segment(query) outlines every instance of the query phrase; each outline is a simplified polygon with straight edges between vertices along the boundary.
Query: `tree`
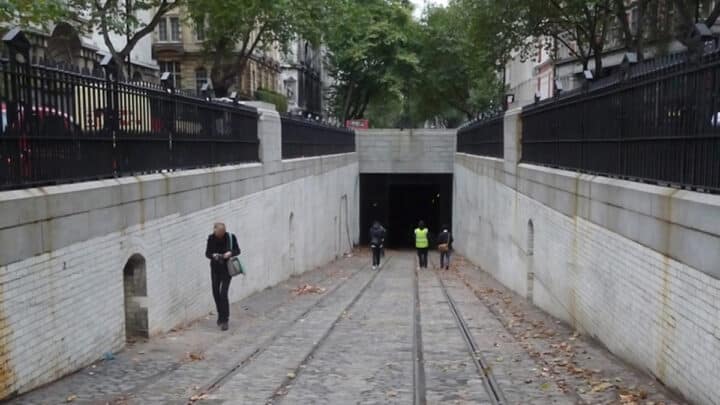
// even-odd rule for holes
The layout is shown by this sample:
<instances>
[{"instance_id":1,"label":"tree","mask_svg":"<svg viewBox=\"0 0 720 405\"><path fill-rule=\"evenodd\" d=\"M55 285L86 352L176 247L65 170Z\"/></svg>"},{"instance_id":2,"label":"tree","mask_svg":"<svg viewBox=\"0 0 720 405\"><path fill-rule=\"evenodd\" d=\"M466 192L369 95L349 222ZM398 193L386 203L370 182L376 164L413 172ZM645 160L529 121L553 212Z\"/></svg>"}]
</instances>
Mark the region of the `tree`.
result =
<instances>
[{"instance_id":1,"label":"tree","mask_svg":"<svg viewBox=\"0 0 720 405\"><path fill-rule=\"evenodd\" d=\"M582 63L584 70L588 70L589 62L594 59L596 76L602 76L602 58L608 36L616 15L610 0L535 0L527 2L528 8L525 14L528 19L528 30L538 37L545 36L553 39L567 48L571 54L579 59Z\"/></svg>"},{"instance_id":2,"label":"tree","mask_svg":"<svg viewBox=\"0 0 720 405\"><path fill-rule=\"evenodd\" d=\"M698 40L691 37L692 29L695 23L703 23L709 27L712 27L720 17L720 2L713 2L710 0L699 0L694 2L690 2L685 0L672 0L677 18L676 31L675 35L677 39L685 45L691 50L696 50L703 46ZM701 12L703 9L708 10L705 19L701 18Z\"/></svg>"},{"instance_id":3,"label":"tree","mask_svg":"<svg viewBox=\"0 0 720 405\"><path fill-rule=\"evenodd\" d=\"M411 15L411 9L408 3L402 0L338 0L329 11L324 39L328 52L330 73L335 80L332 97L338 116L342 121L353 118L362 118L370 102L376 98L392 94L396 96L407 94L408 80L417 72L418 60L412 45L414 38L413 31L416 27Z\"/></svg>"},{"instance_id":4,"label":"tree","mask_svg":"<svg viewBox=\"0 0 720 405\"><path fill-rule=\"evenodd\" d=\"M623 0L613 0L613 5L625 48L635 53L640 61L644 59L644 47L648 30L645 28L649 26L653 23L648 19L648 12L650 5L657 0L636 0L634 4L630 4ZM637 22L635 25L634 33L631 27L631 23L627 12L633 9L637 12Z\"/></svg>"},{"instance_id":5,"label":"tree","mask_svg":"<svg viewBox=\"0 0 720 405\"><path fill-rule=\"evenodd\" d=\"M473 119L481 112L498 105L502 84L498 79L497 69L507 56L503 44L499 46L492 41L488 42L473 36L467 20L467 10L458 2L453 2L447 7L431 7L426 11L421 34L421 45L418 50L420 62L420 73L415 81L415 90L413 95L419 102L417 113L428 120L441 122L447 124L460 113L468 119Z\"/></svg>"},{"instance_id":6,"label":"tree","mask_svg":"<svg viewBox=\"0 0 720 405\"><path fill-rule=\"evenodd\" d=\"M324 14L324 2L319 0L188 0L188 8L191 19L195 21L209 21L205 25L205 50L211 59L212 65L210 75L215 93L218 97L227 96L237 77L241 77L256 52L268 50L275 46L283 47L297 35L307 39L317 41L322 24L313 25L313 20L318 21Z\"/></svg>"},{"instance_id":7,"label":"tree","mask_svg":"<svg viewBox=\"0 0 720 405\"><path fill-rule=\"evenodd\" d=\"M72 7L78 10L86 10L86 16L89 20L88 28L98 30L103 37L104 42L117 65L121 68L129 58L130 53L141 39L152 32L165 14L173 9L182 5L182 0L69 0ZM125 37L124 45L119 47L113 40L113 36ZM144 13L151 13L150 21L143 21L138 17ZM128 77L132 74L128 71Z\"/></svg>"},{"instance_id":8,"label":"tree","mask_svg":"<svg viewBox=\"0 0 720 405\"><path fill-rule=\"evenodd\" d=\"M449 7L458 9L457 16L467 28L466 34L474 49L475 56L495 64L497 70L501 71L512 56L513 52L517 52L526 57L528 52L537 50L535 43L527 39L538 33L530 28L531 19L527 15L531 10L526 0L455 0L450 3Z\"/></svg>"},{"instance_id":9,"label":"tree","mask_svg":"<svg viewBox=\"0 0 720 405\"><path fill-rule=\"evenodd\" d=\"M39 26L44 27L51 23L67 17L68 13L64 3L60 0L0 0L0 22L5 23L11 23L22 27Z\"/></svg>"}]
</instances>

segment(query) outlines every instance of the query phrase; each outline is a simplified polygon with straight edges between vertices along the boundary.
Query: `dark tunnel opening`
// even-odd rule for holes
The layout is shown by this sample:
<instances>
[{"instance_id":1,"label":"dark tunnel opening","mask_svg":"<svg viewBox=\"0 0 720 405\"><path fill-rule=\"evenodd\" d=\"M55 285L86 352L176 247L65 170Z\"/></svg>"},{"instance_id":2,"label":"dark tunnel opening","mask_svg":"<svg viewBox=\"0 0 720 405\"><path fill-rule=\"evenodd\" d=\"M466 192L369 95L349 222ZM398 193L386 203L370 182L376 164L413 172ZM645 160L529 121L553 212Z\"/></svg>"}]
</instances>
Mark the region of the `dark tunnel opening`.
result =
<instances>
[{"instance_id":1,"label":"dark tunnel opening","mask_svg":"<svg viewBox=\"0 0 720 405\"><path fill-rule=\"evenodd\" d=\"M419 220L425 221L431 233L436 234L442 225L451 225L452 211L452 174L363 174L360 178L360 205L361 243L365 245L369 243L368 231L374 220L380 221L387 228L386 248L412 248L414 243L413 232L417 225Z\"/></svg>"}]
</instances>

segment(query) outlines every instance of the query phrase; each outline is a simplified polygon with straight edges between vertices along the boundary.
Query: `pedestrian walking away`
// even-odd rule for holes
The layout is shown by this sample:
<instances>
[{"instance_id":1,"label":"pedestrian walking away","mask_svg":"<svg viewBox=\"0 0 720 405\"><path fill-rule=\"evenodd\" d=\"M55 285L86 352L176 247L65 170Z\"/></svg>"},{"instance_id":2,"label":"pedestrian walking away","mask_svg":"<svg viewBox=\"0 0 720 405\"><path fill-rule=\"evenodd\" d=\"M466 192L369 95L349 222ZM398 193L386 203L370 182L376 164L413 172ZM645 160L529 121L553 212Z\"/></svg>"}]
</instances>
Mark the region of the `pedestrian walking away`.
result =
<instances>
[{"instance_id":1,"label":"pedestrian walking away","mask_svg":"<svg viewBox=\"0 0 720 405\"><path fill-rule=\"evenodd\" d=\"M229 301L228 297L229 287L232 279L229 272L227 263L230 258L237 256L241 253L236 237L226 231L226 227L224 223L215 223L213 233L208 236L205 256L210 260L212 291L218 316L217 320L217 324L223 331L228 330L229 312Z\"/></svg>"},{"instance_id":2,"label":"pedestrian walking away","mask_svg":"<svg viewBox=\"0 0 720 405\"><path fill-rule=\"evenodd\" d=\"M370 241L370 245L372 250L372 262L373 270L376 270L380 265L382 251L384 247L386 229L377 221L374 222L369 232Z\"/></svg>"},{"instance_id":3,"label":"pedestrian walking away","mask_svg":"<svg viewBox=\"0 0 720 405\"><path fill-rule=\"evenodd\" d=\"M424 221L420 220L418 226L414 232L415 240L415 244L419 261L419 267L427 269L428 263L428 252L430 244L429 241L429 231L425 225Z\"/></svg>"},{"instance_id":4,"label":"pedestrian walking away","mask_svg":"<svg viewBox=\"0 0 720 405\"><path fill-rule=\"evenodd\" d=\"M437 236L438 248L440 255L440 264L441 268L445 269L449 269L451 259L452 245L454 241L452 234L449 229L449 226L443 225L441 233Z\"/></svg>"}]
</instances>

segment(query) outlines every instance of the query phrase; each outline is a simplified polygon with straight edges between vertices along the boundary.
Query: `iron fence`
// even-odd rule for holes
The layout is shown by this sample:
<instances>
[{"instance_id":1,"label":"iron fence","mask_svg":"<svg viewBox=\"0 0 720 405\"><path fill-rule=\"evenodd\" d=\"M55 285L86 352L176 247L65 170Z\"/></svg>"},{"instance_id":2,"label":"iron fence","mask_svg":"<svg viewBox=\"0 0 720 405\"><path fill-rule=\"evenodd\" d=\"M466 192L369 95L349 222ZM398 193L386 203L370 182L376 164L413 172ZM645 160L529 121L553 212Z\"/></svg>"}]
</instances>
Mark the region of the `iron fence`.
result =
<instances>
[{"instance_id":1,"label":"iron fence","mask_svg":"<svg viewBox=\"0 0 720 405\"><path fill-rule=\"evenodd\" d=\"M177 93L160 85L119 81L112 63L106 65L105 77L27 63L27 53L11 44L9 59L0 60L0 103L2 110L2 127L0 133L0 190L190 168L258 161L257 112L253 109L232 104L211 102Z\"/></svg>"},{"instance_id":2,"label":"iron fence","mask_svg":"<svg viewBox=\"0 0 720 405\"><path fill-rule=\"evenodd\" d=\"M457 141L457 151L475 155L503 158L504 154L504 112L498 112L492 114L486 118L470 123L462 127L458 130Z\"/></svg>"},{"instance_id":3,"label":"iron fence","mask_svg":"<svg viewBox=\"0 0 720 405\"><path fill-rule=\"evenodd\" d=\"M608 176L668 185L680 186L702 191L720 192L720 55L716 52L703 57L700 62L690 62L686 58L672 57L665 66L654 62L637 65L616 77L605 79L581 92L525 107L523 111L522 161L530 163Z\"/></svg>"},{"instance_id":4,"label":"iron fence","mask_svg":"<svg viewBox=\"0 0 720 405\"><path fill-rule=\"evenodd\" d=\"M353 152L355 151L355 135L354 131L344 128L336 127L302 118L288 115L281 116L282 126L282 158L287 159Z\"/></svg>"}]
</instances>

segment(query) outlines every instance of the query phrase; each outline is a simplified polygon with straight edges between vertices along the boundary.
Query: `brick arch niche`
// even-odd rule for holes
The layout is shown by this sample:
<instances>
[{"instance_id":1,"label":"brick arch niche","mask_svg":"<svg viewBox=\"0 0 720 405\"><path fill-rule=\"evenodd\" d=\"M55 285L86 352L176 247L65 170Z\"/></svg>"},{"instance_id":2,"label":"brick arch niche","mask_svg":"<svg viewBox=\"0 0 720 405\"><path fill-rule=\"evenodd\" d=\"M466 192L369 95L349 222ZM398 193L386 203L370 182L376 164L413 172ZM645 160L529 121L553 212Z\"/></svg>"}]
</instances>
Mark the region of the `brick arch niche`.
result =
<instances>
[{"instance_id":1,"label":"brick arch niche","mask_svg":"<svg viewBox=\"0 0 720 405\"><path fill-rule=\"evenodd\" d=\"M138 337L147 338L149 334L148 323L148 314L146 301L147 295L146 260L141 254L133 254L126 263L123 272L125 323L126 339L130 341Z\"/></svg>"}]
</instances>

